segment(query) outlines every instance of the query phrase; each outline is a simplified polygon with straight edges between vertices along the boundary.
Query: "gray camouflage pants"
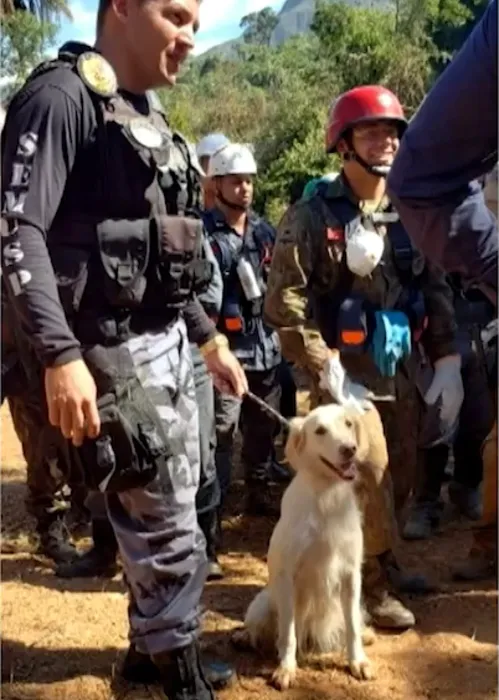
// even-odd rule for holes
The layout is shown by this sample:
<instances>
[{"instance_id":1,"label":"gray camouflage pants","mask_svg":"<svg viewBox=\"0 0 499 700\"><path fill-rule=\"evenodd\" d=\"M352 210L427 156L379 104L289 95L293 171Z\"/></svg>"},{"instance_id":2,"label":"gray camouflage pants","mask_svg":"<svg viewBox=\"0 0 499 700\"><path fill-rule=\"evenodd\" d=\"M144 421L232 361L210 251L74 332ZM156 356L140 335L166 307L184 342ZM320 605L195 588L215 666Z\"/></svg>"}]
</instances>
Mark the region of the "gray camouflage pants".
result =
<instances>
[{"instance_id":1,"label":"gray camouflage pants","mask_svg":"<svg viewBox=\"0 0 499 700\"><path fill-rule=\"evenodd\" d=\"M168 462L168 468L145 488L107 495L107 510L116 535L123 563L124 573L130 596L129 614L130 640L142 653L154 654L189 645L196 636L199 625L199 604L207 572L204 538L198 526L195 503L199 479L199 447L198 414L194 391L190 351L184 322L180 321L163 333L145 334L127 341L139 378L155 404L165 424L174 454Z\"/></svg>"}]
</instances>

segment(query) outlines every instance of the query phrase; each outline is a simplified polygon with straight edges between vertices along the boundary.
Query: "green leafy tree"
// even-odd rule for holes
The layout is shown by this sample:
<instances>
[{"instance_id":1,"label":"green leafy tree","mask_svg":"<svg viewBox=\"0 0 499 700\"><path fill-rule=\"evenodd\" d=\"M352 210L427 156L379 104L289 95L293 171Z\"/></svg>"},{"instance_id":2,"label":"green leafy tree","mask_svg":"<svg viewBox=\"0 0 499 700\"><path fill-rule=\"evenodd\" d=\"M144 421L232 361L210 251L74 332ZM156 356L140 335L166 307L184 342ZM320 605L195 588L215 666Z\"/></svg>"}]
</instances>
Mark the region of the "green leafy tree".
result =
<instances>
[{"instance_id":1,"label":"green leafy tree","mask_svg":"<svg viewBox=\"0 0 499 700\"><path fill-rule=\"evenodd\" d=\"M255 208L276 224L289 201L292 185L336 169L339 164L324 152L325 127L329 105L341 92L360 84L379 83L391 88L399 97L409 116L420 104L446 56L454 51L449 37L454 37L453 32L467 31L479 14L478 5L486 0L395 0L383 10L318 0L311 32L293 37L278 47L270 47L267 40L244 41L231 56L211 54L191 61L174 91L164 91L163 98L172 125L194 142L210 131L222 131L235 140L254 144L258 167ZM252 19L248 26L258 26Z\"/></svg>"},{"instance_id":2,"label":"green leafy tree","mask_svg":"<svg viewBox=\"0 0 499 700\"><path fill-rule=\"evenodd\" d=\"M12 78L12 83L8 88L8 92L14 92L25 79L34 66L42 61L48 48L54 44L57 30L57 26L48 21L44 21L29 12L18 11L3 18L2 29L0 36L0 59L2 63L4 74Z\"/></svg>"},{"instance_id":3,"label":"green leafy tree","mask_svg":"<svg viewBox=\"0 0 499 700\"><path fill-rule=\"evenodd\" d=\"M279 21L278 16L272 8L267 7L260 11L251 13L243 17L240 23L240 27L243 31L243 38L246 43L264 45L269 45L272 34Z\"/></svg>"},{"instance_id":4,"label":"green leafy tree","mask_svg":"<svg viewBox=\"0 0 499 700\"><path fill-rule=\"evenodd\" d=\"M62 16L72 20L72 15L67 0L1 0L0 7L0 16L7 17L18 11L27 11L36 17L43 21L58 21Z\"/></svg>"}]
</instances>

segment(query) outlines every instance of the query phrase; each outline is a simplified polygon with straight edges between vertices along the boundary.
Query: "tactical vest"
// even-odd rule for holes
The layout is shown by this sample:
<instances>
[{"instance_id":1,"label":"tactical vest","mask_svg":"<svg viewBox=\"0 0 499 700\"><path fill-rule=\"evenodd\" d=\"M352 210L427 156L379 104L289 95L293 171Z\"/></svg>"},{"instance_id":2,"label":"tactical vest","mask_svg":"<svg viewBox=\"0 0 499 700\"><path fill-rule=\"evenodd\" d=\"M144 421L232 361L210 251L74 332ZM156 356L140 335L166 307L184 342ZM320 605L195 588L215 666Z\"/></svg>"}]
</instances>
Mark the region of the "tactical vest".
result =
<instances>
[{"instance_id":1,"label":"tactical vest","mask_svg":"<svg viewBox=\"0 0 499 700\"><path fill-rule=\"evenodd\" d=\"M119 91L104 97L85 86L95 109L97 127L94 136L78 154L55 219L47 237L47 243L59 288L60 297L69 322L80 342L113 344L126 340L131 334L162 327L174 320L198 287L205 285L212 269L201 257L203 228L202 222L195 212L201 201L200 175L191 161L189 148L183 138L170 130L163 114L150 103L147 115L140 114ZM62 67L78 74L78 51L67 45L61 49L57 59L41 65L30 77Z\"/></svg>"},{"instance_id":2,"label":"tactical vest","mask_svg":"<svg viewBox=\"0 0 499 700\"><path fill-rule=\"evenodd\" d=\"M381 261L370 276L363 278L356 276L348 269L345 250L341 253L339 279L334 288L311 302L312 306L310 310L327 344L345 353L361 354L366 352L374 330L374 312L381 309L402 311L408 316L415 342L419 340L426 326L426 310L420 282L425 263L420 253L415 250L396 212L392 210L364 214L346 197L338 197L333 200L325 197L327 185L318 185L316 204L320 206L323 219L332 213L341 226L338 230L326 227L326 235L331 243L338 245L346 244L349 232L355 230L360 222L366 228L374 230L385 239L385 248Z\"/></svg>"},{"instance_id":3,"label":"tactical vest","mask_svg":"<svg viewBox=\"0 0 499 700\"><path fill-rule=\"evenodd\" d=\"M278 335L263 322L263 304L267 286L266 281L269 269L274 242L273 231L264 221L255 217L250 217L248 229L243 238L232 230L216 212L208 211L203 214L203 220L213 250L218 261L223 280L223 298L220 316L217 320L217 327L228 337L231 348L246 370L262 370L274 368L281 360ZM237 269L240 259L245 259L250 265L260 292L260 298L251 301L246 298Z\"/></svg>"}]
</instances>

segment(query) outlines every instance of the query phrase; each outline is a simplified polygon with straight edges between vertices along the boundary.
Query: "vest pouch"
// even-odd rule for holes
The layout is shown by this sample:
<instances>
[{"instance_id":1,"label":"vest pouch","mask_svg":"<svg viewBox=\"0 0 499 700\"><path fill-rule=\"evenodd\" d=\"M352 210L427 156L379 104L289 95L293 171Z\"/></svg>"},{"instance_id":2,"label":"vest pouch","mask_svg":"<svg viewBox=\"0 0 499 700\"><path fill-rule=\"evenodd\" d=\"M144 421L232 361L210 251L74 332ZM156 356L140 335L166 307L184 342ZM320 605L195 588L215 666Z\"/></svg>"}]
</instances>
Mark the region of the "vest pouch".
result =
<instances>
[{"instance_id":1,"label":"vest pouch","mask_svg":"<svg viewBox=\"0 0 499 700\"><path fill-rule=\"evenodd\" d=\"M88 277L88 267L90 256L90 251L84 248L66 247L61 246L59 247L50 248L49 252L57 283L59 295L63 309L70 325L80 308L81 301L87 285Z\"/></svg>"},{"instance_id":2,"label":"vest pouch","mask_svg":"<svg viewBox=\"0 0 499 700\"><path fill-rule=\"evenodd\" d=\"M233 299L229 298L224 299L221 314L221 319L219 325L221 325L224 332L231 334L239 334L245 332L245 324L241 308L235 295Z\"/></svg>"},{"instance_id":3,"label":"vest pouch","mask_svg":"<svg viewBox=\"0 0 499 700\"><path fill-rule=\"evenodd\" d=\"M198 295L206 292L212 279L214 272L214 267L211 261L203 259L193 261L193 280L194 290Z\"/></svg>"},{"instance_id":4,"label":"vest pouch","mask_svg":"<svg viewBox=\"0 0 499 700\"><path fill-rule=\"evenodd\" d=\"M114 307L134 308L140 305L144 296L147 283L145 273L149 262L150 250L150 224L149 220L140 219L131 221L125 220L108 220L101 223L97 226L97 235L101 262L104 272L103 293L108 304Z\"/></svg>"},{"instance_id":5,"label":"vest pouch","mask_svg":"<svg viewBox=\"0 0 499 700\"><path fill-rule=\"evenodd\" d=\"M157 231L159 250L159 268L162 287L165 297L165 305L169 308L181 308L188 300L194 287L195 263L200 257L203 229L202 222L197 219L178 216L161 216L155 220Z\"/></svg>"},{"instance_id":6,"label":"vest pouch","mask_svg":"<svg viewBox=\"0 0 499 700\"><path fill-rule=\"evenodd\" d=\"M338 313L337 340L337 347L341 352L346 353L362 354L365 350L369 334L367 315L364 306L364 299L352 297L346 297L340 305Z\"/></svg>"}]
</instances>

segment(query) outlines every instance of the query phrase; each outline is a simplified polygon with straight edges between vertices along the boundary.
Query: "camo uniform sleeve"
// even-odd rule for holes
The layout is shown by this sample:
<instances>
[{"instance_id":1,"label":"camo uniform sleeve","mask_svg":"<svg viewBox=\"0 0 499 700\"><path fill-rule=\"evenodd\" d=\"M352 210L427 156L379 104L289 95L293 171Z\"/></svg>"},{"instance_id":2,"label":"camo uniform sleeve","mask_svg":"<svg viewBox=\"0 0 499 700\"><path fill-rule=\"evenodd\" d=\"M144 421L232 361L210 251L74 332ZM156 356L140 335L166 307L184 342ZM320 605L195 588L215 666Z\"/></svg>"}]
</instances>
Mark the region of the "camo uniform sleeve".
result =
<instances>
[{"instance_id":1,"label":"camo uniform sleeve","mask_svg":"<svg viewBox=\"0 0 499 700\"><path fill-rule=\"evenodd\" d=\"M307 318L308 286L314 268L317 251L317 242L314 238L310 213L304 203L299 202L287 211L278 227L276 240L269 277L264 309L266 322L279 332L283 354L287 360L318 374L322 369L329 352L323 339L311 320Z\"/></svg>"}]
</instances>

